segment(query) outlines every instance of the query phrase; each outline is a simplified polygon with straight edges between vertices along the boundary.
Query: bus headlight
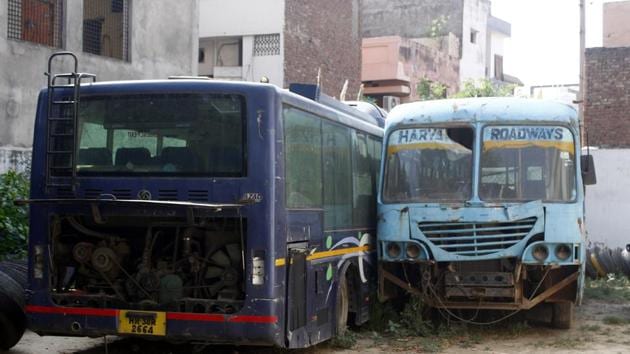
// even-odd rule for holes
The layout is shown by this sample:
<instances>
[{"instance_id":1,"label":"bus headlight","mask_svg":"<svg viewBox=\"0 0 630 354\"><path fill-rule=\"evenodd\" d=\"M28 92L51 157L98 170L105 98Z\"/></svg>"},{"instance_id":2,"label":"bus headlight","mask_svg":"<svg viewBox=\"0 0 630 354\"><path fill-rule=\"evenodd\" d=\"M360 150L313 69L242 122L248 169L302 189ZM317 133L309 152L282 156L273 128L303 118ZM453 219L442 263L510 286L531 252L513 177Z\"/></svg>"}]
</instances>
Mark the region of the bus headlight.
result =
<instances>
[{"instance_id":1,"label":"bus headlight","mask_svg":"<svg viewBox=\"0 0 630 354\"><path fill-rule=\"evenodd\" d=\"M396 259L401 255L401 248L399 244L395 242L391 242L387 244L386 249L387 255L389 258Z\"/></svg>"},{"instance_id":2,"label":"bus headlight","mask_svg":"<svg viewBox=\"0 0 630 354\"><path fill-rule=\"evenodd\" d=\"M571 249L568 245L564 244L561 244L556 246L555 250L555 254L558 259L563 261L568 259L571 255Z\"/></svg>"},{"instance_id":3,"label":"bus headlight","mask_svg":"<svg viewBox=\"0 0 630 354\"><path fill-rule=\"evenodd\" d=\"M542 244L539 244L534 247L532 251L532 255L536 260L541 262L548 258L549 254L549 252L547 246Z\"/></svg>"},{"instance_id":4,"label":"bus headlight","mask_svg":"<svg viewBox=\"0 0 630 354\"><path fill-rule=\"evenodd\" d=\"M406 247L406 253L407 257L414 259L418 257L419 256L421 252L420 247L416 244L412 243L408 243Z\"/></svg>"}]
</instances>

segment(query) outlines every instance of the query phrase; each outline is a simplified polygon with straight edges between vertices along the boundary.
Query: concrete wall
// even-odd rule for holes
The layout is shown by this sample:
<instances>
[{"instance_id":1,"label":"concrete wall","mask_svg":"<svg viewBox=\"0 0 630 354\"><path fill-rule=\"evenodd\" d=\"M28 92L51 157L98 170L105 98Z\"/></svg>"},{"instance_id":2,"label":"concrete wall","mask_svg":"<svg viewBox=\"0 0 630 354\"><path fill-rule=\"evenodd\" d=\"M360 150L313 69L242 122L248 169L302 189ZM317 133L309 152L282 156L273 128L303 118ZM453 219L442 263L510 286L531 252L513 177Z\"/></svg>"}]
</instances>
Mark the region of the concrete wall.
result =
<instances>
[{"instance_id":1,"label":"concrete wall","mask_svg":"<svg viewBox=\"0 0 630 354\"><path fill-rule=\"evenodd\" d=\"M495 77L495 55L501 56L505 59L504 53L505 43L506 40L509 40L509 37L501 33L493 31L489 31L488 38L489 36L489 44L486 50L487 54L486 65L488 76L492 78ZM505 68L505 65L502 67Z\"/></svg>"},{"instance_id":2,"label":"concrete wall","mask_svg":"<svg viewBox=\"0 0 630 354\"><path fill-rule=\"evenodd\" d=\"M170 75L197 75L198 30L198 1L142 0L132 0L130 8L130 34L129 61L123 61L82 52L82 36L83 2L79 0L67 0L64 9L64 20L63 49L75 52L79 57L79 71L96 73L98 81L137 79L164 78ZM46 82L44 75L48 56L61 49L11 39L7 37L8 20L8 0L0 0L0 146L20 152L31 146L37 95Z\"/></svg>"},{"instance_id":3,"label":"concrete wall","mask_svg":"<svg viewBox=\"0 0 630 354\"><path fill-rule=\"evenodd\" d=\"M586 53L586 100L584 108L585 125L588 132L589 144L593 146L608 147L630 147L630 120L628 116L630 109L630 47L619 47L617 48L587 48Z\"/></svg>"},{"instance_id":4,"label":"concrete wall","mask_svg":"<svg viewBox=\"0 0 630 354\"><path fill-rule=\"evenodd\" d=\"M628 220L628 212L630 208L630 163L630 149L601 149L590 151L594 158L598 181L596 185L586 187L586 223L589 241L594 242L603 242L610 247L621 247L630 242L630 224Z\"/></svg>"},{"instance_id":5,"label":"concrete wall","mask_svg":"<svg viewBox=\"0 0 630 354\"><path fill-rule=\"evenodd\" d=\"M241 36L247 35L277 33L281 33L283 29L285 0L231 0L227 1L223 0L200 0L199 7L199 38L214 37Z\"/></svg>"},{"instance_id":6,"label":"concrete wall","mask_svg":"<svg viewBox=\"0 0 630 354\"><path fill-rule=\"evenodd\" d=\"M630 17L630 1L625 1L621 2L609 2L603 4L603 47L615 47L630 46L630 22L628 21Z\"/></svg>"},{"instance_id":7,"label":"concrete wall","mask_svg":"<svg viewBox=\"0 0 630 354\"><path fill-rule=\"evenodd\" d=\"M205 49L205 62L199 64L199 75L212 75L214 78L251 81L258 81L264 76L270 79L270 83L280 86L284 86L284 32L285 0L262 0L258 1L244 0L233 0L229 1L217 0L200 0L199 27L200 47ZM218 49L216 44L226 38L242 39L241 67L217 68L215 57ZM280 54L259 56L254 55L255 35L280 34Z\"/></svg>"},{"instance_id":8,"label":"concrete wall","mask_svg":"<svg viewBox=\"0 0 630 354\"><path fill-rule=\"evenodd\" d=\"M366 38L396 35L409 38L429 37L432 33L431 28L434 20L445 17L446 21L436 35L446 35L450 32L461 38L462 32L463 6L464 0L443 0L439 1L431 0L362 0L361 5L362 18L361 16L362 36Z\"/></svg>"},{"instance_id":9,"label":"concrete wall","mask_svg":"<svg viewBox=\"0 0 630 354\"><path fill-rule=\"evenodd\" d=\"M313 83L317 81L318 69L321 69L321 82L323 90L326 94L339 97L345 80L349 81L347 99L355 98L360 86L361 50L359 0L340 1L336 0L287 0L285 12L286 23L284 33L285 63L284 72L285 76L284 81L285 85L294 82Z\"/></svg>"},{"instance_id":10,"label":"concrete wall","mask_svg":"<svg viewBox=\"0 0 630 354\"><path fill-rule=\"evenodd\" d=\"M460 62L460 83L470 79L477 79L487 77L486 70L486 57L487 53L486 48L489 43L487 43L488 19L490 12L490 2L487 0L464 0L462 28L462 56ZM475 44L471 42L471 34L472 30L477 32Z\"/></svg>"}]
</instances>

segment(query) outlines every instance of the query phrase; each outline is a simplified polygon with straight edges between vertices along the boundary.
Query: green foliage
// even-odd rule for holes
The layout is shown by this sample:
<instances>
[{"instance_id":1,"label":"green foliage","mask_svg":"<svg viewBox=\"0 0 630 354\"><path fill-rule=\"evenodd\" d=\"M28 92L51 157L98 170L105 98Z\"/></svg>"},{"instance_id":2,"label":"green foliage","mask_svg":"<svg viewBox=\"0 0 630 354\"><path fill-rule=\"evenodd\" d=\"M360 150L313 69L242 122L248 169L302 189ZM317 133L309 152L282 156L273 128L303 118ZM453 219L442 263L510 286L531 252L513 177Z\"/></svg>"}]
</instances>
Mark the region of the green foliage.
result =
<instances>
[{"instance_id":1,"label":"green foliage","mask_svg":"<svg viewBox=\"0 0 630 354\"><path fill-rule=\"evenodd\" d=\"M425 77L417 84L417 93L420 100L430 100L441 99L446 98L447 86L439 82L431 80Z\"/></svg>"},{"instance_id":2,"label":"green foliage","mask_svg":"<svg viewBox=\"0 0 630 354\"><path fill-rule=\"evenodd\" d=\"M429 37L433 38L437 37L442 34L443 28L445 24L446 24L450 17L451 16L449 16L442 15L437 18L432 20L431 23L428 34Z\"/></svg>"},{"instance_id":3,"label":"green foliage","mask_svg":"<svg viewBox=\"0 0 630 354\"><path fill-rule=\"evenodd\" d=\"M412 296L407 303L404 309L400 314L400 323L402 326L402 330L406 331L410 335L426 337L430 336L433 329L431 323L423 318L423 314L425 311L425 305L420 296Z\"/></svg>"},{"instance_id":4,"label":"green foliage","mask_svg":"<svg viewBox=\"0 0 630 354\"><path fill-rule=\"evenodd\" d=\"M586 279L584 290L584 297L587 299L600 300L610 302L625 302L630 301L630 280L623 276L615 276L611 274L608 278L602 278L595 280Z\"/></svg>"},{"instance_id":5,"label":"green foliage","mask_svg":"<svg viewBox=\"0 0 630 354\"><path fill-rule=\"evenodd\" d=\"M13 258L20 258L25 256L27 247L28 225L28 212L26 207L19 207L14 205L14 200L19 199L26 199L29 194L29 181L26 174L14 171L10 171L0 176L0 259Z\"/></svg>"},{"instance_id":6,"label":"green foliage","mask_svg":"<svg viewBox=\"0 0 630 354\"><path fill-rule=\"evenodd\" d=\"M452 97L456 98L479 97L499 97L512 96L514 91L515 85L500 85L494 84L488 79L480 79L476 81L471 79L465 81L460 89L461 90Z\"/></svg>"},{"instance_id":7,"label":"green foliage","mask_svg":"<svg viewBox=\"0 0 630 354\"><path fill-rule=\"evenodd\" d=\"M357 342L357 333L350 330L346 330L343 334L335 336L331 341L330 344L332 347L344 349L349 349L355 346Z\"/></svg>"},{"instance_id":8,"label":"green foliage","mask_svg":"<svg viewBox=\"0 0 630 354\"><path fill-rule=\"evenodd\" d=\"M603 323L609 325L621 325L630 324L630 320L627 320L623 318L616 316L605 316L602 320Z\"/></svg>"}]
</instances>

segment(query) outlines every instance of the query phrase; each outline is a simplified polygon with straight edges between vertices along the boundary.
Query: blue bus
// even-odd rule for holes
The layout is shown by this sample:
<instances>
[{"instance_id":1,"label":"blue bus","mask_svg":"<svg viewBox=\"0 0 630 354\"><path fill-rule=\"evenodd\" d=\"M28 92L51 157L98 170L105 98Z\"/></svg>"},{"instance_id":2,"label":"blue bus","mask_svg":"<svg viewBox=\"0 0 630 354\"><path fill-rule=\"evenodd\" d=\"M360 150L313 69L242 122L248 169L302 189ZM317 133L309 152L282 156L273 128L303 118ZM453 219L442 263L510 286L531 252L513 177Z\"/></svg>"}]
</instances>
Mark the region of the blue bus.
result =
<instances>
[{"instance_id":1,"label":"blue bus","mask_svg":"<svg viewBox=\"0 0 630 354\"><path fill-rule=\"evenodd\" d=\"M30 204L29 280L26 310L30 329L41 335L99 336L108 335L155 337L171 341L275 346L293 348L310 346L343 332L347 326L367 322L371 290L375 290L376 259L375 232L376 195L384 122L321 94L317 86L293 85L290 92L268 84L187 79L95 83L93 76L77 73L77 69L67 74L49 74L56 57L50 57L48 87L40 92L35 126L32 171Z\"/></svg>"},{"instance_id":2,"label":"blue bus","mask_svg":"<svg viewBox=\"0 0 630 354\"><path fill-rule=\"evenodd\" d=\"M583 288L585 259L584 184L595 183L594 167L591 155L581 156L579 123L574 109L564 104L511 98L474 98L420 102L397 106L390 114L387 121L378 206L378 233L380 295L385 298L401 288L422 297L429 306L454 319L465 320L460 310L471 309L474 315L478 309L503 310L510 316L520 311L538 308L553 314L552 324L563 329L571 326L573 304L580 302Z\"/></svg>"}]
</instances>

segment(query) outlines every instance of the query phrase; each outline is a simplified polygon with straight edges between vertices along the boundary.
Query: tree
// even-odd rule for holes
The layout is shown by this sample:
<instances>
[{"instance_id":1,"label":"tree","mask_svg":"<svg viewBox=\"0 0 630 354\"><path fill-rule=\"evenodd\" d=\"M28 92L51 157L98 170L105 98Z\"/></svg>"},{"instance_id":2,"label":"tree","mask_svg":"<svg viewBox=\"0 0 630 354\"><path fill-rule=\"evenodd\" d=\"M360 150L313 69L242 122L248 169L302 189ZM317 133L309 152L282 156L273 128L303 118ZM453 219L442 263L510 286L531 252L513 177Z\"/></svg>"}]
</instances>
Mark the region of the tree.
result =
<instances>
[{"instance_id":1,"label":"tree","mask_svg":"<svg viewBox=\"0 0 630 354\"><path fill-rule=\"evenodd\" d=\"M447 86L437 81L431 80L425 77L417 84L417 94L420 100L430 100L441 99L446 98Z\"/></svg>"},{"instance_id":2,"label":"tree","mask_svg":"<svg viewBox=\"0 0 630 354\"><path fill-rule=\"evenodd\" d=\"M512 96L515 86L514 84L505 85L495 84L488 79L480 79L476 80L470 79L464 82L459 92L452 96L454 98L477 97L499 97Z\"/></svg>"}]
</instances>

